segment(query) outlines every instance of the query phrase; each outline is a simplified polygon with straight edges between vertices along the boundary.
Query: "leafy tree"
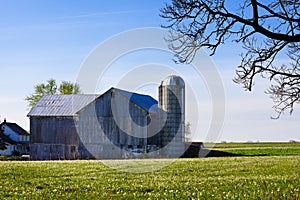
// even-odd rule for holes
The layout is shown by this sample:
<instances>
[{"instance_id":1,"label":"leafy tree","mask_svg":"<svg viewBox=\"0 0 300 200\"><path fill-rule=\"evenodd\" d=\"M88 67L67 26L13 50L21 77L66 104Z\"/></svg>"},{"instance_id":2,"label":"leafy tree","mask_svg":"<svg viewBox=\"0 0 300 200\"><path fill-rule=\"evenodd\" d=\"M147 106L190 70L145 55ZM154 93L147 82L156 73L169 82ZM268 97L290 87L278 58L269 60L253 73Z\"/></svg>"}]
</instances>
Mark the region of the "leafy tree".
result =
<instances>
[{"instance_id":1,"label":"leafy tree","mask_svg":"<svg viewBox=\"0 0 300 200\"><path fill-rule=\"evenodd\" d=\"M35 85L34 89L34 93L26 97L25 100L27 101L30 108L34 107L34 106L40 99L43 95L63 94L76 94L80 93L80 88L78 84L73 83L65 81L62 82L58 88L56 81L53 79L49 79L46 84L42 83L42 84Z\"/></svg>"},{"instance_id":2,"label":"leafy tree","mask_svg":"<svg viewBox=\"0 0 300 200\"><path fill-rule=\"evenodd\" d=\"M80 93L80 88L78 84L74 84L70 82L64 81L63 81L60 86L59 89L60 94L76 94Z\"/></svg>"},{"instance_id":3,"label":"leafy tree","mask_svg":"<svg viewBox=\"0 0 300 200\"><path fill-rule=\"evenodd\" d=\"M241 62L236 71L235 82L243 85L245 89L251 91L254 84L254 79L259 75L270 80L270 87L266 92L271 95L274 102L274 109L278 114L277 118L286 110L292 113L295 104L300 103L300 0L272 0L268 1L248 0L240 1L218 0L173 0L170 4L161 9L161 16L167 20L167 24L162 26L171 30L169 39L170 47L176 54L177 61L182 62L188 62L192 61L195 54L201 47L205 47L210 50L210 55L214 55L218 47L226 42L236 42L241 44L245 51L241 55ZM288 60L285 64L279 64L276 59L284 54L287 56Z\"/></svg>"}]
</instances>

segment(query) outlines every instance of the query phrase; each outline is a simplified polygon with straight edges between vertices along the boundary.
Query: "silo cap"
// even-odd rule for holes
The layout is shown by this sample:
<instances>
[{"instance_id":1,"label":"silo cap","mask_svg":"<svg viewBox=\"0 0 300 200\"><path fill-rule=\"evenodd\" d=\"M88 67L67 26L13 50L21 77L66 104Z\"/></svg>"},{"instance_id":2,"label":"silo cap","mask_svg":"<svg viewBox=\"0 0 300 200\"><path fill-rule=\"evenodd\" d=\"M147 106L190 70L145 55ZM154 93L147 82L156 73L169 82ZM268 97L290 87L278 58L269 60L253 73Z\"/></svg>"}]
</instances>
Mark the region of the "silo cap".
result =
<instances>
[{"instance_id":1,"label":"silo cap","mask_svg":"<svg viewBox=\"0 0 300 200\"><path fill-rule=\"evenodd\" d=\"M172 75L167 77L162 81L161 85L164 86L177 86L184 87L185 85L184 81L180 76L174 75Z\"/></svg>"}]
</instances>

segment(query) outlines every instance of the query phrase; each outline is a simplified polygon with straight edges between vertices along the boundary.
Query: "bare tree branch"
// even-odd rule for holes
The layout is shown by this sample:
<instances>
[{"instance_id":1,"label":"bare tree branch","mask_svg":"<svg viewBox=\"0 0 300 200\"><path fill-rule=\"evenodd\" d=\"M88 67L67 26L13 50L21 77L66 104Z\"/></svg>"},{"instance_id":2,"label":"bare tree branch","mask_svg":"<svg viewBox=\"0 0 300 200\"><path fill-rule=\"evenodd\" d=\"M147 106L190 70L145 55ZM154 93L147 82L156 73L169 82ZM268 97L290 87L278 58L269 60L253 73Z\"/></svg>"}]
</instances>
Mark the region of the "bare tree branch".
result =
<instances>
[{"instance_id":1,"label":"bare tree branch","mask_svg":"<svg viewBox=\"0 0 300 200\"><path fill-rule=\"evenodd\" d=\"M233 2L226 0L173 0L171 4L165 6L161 11L161 16L168 21L163 27L170 29L171 34L168 40L170 43L170 49L174 51L178 62L189 62L193 60L195 54L201 47L205 47L211 51L210 55L214 55L219 46L225 43L229 39L242 45L245 51L241 56L241 62L236 71L237 75L234 80L235 82L243 85L246 89L251 91L254 84L255 77L259 75L270 80L270 88L265 92L270 95L274 102L274 109L278 114L277 118L286 110L293 111L294 105L300 102L300 61L300 0L274 0L267 3L257 0L245 0L240 3ZM286 53L289 59L289 63L279 64L276 62L278 55L284 52Z\"/></svg>"}]
</instances>

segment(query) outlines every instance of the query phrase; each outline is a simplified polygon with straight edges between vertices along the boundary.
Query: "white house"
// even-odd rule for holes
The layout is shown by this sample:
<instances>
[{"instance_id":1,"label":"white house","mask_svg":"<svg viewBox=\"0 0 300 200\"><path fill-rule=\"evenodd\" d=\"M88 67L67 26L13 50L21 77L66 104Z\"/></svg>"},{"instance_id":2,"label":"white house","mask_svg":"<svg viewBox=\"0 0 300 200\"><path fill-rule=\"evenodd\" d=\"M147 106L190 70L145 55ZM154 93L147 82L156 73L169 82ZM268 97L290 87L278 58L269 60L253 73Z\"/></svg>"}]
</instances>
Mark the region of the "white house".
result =
<instances>
[{"instance_id":1,"label":"white house","mask_svg":"<svg viewBox=\"0 0 300 200\"><path fill-rule=\"evenodd\" d=\"M4 122L0 124L0 128L2 129L3 133L0 137L5 141L7 145L5 150L0 150L0 155L12 155L13 153L22 154L29 154L29 142L30 138L29 133L17 124L15 123L11 123L4 120Z\"/></svg>"}]
</instances>

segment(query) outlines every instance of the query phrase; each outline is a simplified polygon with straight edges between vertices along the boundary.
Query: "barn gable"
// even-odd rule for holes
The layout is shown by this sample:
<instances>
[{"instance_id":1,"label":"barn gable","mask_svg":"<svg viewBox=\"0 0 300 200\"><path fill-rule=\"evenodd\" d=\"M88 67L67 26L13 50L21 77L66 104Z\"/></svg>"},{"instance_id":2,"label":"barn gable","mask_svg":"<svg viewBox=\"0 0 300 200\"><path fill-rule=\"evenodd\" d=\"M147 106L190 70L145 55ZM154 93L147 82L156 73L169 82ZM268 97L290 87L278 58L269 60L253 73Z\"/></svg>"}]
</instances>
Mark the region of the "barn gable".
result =
<instances>
[{"instance_id":1,"label":"barn gable","mask_svg":"<svg viewBox=\"0 0 300 200\"><path fill-rule=\"evenodd\" d=\"M97 158L105 159L114 158L121 158L123 154L120 149L129 148L146 147L147 143L147 137L148 131L146 127L148 123L150 114L149 111L154 110L150 107L157 107L157 101L150 96L133 93L114 88L111 88L77 113L78 117L78 132L80 140L80 143L78 148L80 157L87 157L89 152ZM142 104L142 99L148 100L148 104Z\"/></svg>"}]
</instances>

